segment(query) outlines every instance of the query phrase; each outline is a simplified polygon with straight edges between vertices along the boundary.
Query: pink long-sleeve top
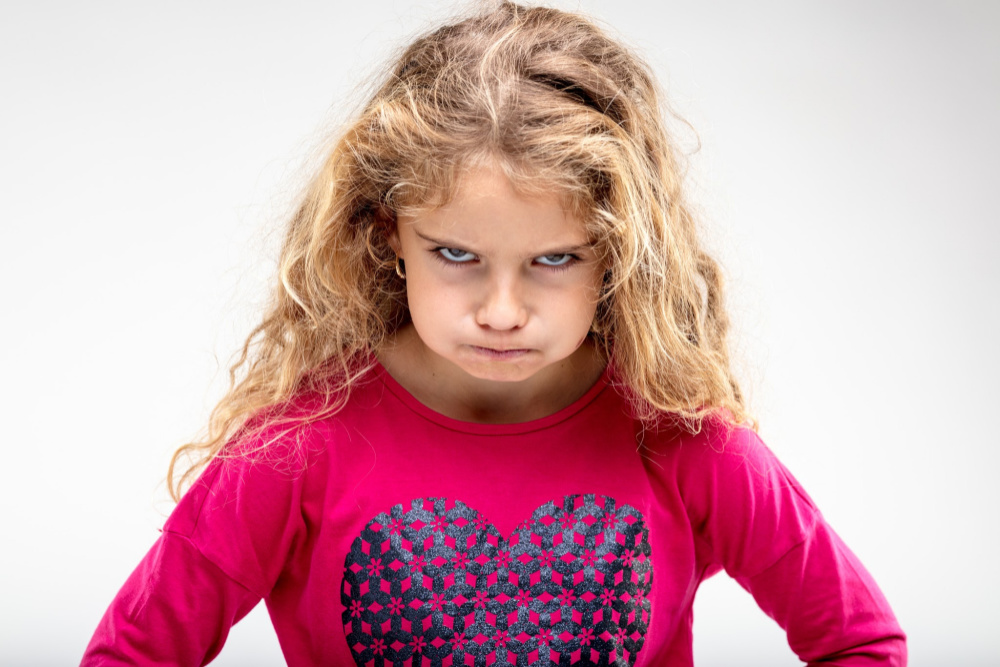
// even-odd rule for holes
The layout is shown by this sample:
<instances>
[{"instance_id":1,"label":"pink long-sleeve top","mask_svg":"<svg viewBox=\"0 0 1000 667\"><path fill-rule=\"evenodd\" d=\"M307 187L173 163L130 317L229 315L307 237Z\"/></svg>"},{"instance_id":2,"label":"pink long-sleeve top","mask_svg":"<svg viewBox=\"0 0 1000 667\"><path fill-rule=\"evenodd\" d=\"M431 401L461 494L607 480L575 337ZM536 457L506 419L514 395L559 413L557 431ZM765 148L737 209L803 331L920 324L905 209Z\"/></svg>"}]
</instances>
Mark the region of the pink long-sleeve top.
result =
<instances>
[{"instance_id":1,"label":"pink long-sleeve top","mask_svg":"<svg viewBox=\"0 0 1000 667\"><path fill-rule=\"evenodd\" d=\"M290 432L266 431L255 438L276 440L262 454L215 460L174 510L160 536L108 608L83 658L83 665L203 665L220 652L231 626L264 598L288 666L325 665L629 665L682 667L692 665L692 604L700 582L724 569L786 630L790 647L808 665L905 665L905 638L888 604L865 568L823 519L813 502L753 431L710 422L696 435L676 428L642 429L611 382L610 371L579 400L554 415L521 424L483 424L455 421L425 407L377 365L338 414Z\"/></svg>"}]
</instances>

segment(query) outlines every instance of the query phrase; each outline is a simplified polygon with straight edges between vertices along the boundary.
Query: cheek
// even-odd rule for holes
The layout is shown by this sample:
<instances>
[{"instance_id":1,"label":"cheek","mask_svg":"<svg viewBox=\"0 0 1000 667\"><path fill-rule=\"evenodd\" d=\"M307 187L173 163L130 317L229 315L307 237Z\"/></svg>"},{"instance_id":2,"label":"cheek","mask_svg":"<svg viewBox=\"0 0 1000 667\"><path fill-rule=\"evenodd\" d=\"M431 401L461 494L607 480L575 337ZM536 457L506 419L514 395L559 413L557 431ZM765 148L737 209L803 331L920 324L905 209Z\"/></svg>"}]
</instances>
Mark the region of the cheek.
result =
<instances>
[{"instance_id":1,"label":"cheek","mask_svg":"<svg viewBox=\"0 0 1000 667\"><path fill-rule=\"evenodd\" d=\"M415 275L413 280L408 280L407 289L407 298L411 319L420 331L434 331L446 329L457 319L461 317L461 309L464 301L458 290L452 289L435 281L423 279Z\"/></svg>"},{"instance_id":2,"label":"cheek","mask_svg":"<svg viewBox=\"0 0 1000 667\"><path fill-rule=\"evenodd\" d=\"M553 300L554 316L551 321L565 341L568 337L575 349L584 343L588 335L596 313L595 297L592 289L588 286L576 289Z\"/></svg>"}]
</instances>

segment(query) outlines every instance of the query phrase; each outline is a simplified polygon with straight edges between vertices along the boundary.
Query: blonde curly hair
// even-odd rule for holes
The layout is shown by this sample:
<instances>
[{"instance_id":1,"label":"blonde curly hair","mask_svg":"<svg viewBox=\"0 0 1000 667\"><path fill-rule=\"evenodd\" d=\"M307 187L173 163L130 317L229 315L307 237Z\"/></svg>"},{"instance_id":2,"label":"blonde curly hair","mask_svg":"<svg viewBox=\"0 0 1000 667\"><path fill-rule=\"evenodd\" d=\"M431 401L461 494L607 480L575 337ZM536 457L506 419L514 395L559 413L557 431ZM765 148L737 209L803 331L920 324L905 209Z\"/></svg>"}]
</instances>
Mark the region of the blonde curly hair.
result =
<instances>
[{"instance_id":1,"label":"blonde curly hair","mask_svg":"<svg viewBox=\"0 0 1000 667\"><path fill-rule=\"evenodd\" d=\"M386 229L393 216L447 203L464 169L485 159L499 165L518 191L528 194L555 187L585 226L608 268L591 336L615 366L615 374L640 419L653 423L666 416L697 430L708 414L719 414L731 425L750 421L730 363L722 282L718 263L704 251L682 189L682 166L665 122L666 109L648 65L582 15L554 9L498 2L420 37L402 51L356 119L342 129L289 224L280 259L280 280L263 321L251 332L230 372L230 390L213 410L205 439L182 446L172 458L167 482L174 500L211 458L229 453L225 443L268 426L269 437L255 439L259 450L306 422L335 413L345 404L352 386L372 368L375 354L408 319L404 282L397 277ZM296 394L311 396L307 409L289 409ZM180 461L190 465L178 476Z\"/></svg>"}]
</instances>

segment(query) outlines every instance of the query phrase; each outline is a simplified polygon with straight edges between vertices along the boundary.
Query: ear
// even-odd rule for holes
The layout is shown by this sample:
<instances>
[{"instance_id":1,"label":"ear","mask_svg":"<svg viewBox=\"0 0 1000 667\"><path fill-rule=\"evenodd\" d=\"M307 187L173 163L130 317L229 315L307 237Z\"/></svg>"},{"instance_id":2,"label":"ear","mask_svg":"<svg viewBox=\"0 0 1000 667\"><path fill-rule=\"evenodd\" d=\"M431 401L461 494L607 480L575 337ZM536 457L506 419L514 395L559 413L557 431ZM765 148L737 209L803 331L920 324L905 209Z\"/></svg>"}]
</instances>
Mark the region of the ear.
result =
<instances>
[{"instance_id":1,"label":"ear","mask_svg":"<svg viewBox=\"0 0 1000 667\"><path fill-rule=\"evenodd\" d=\"M395 212L381 204L377 209L375 215L375 221L380 230L385 236L388 243L394 252L399 256L401 252L401 244L399 238L397 220Z\"/></svg>"}]
</instances>

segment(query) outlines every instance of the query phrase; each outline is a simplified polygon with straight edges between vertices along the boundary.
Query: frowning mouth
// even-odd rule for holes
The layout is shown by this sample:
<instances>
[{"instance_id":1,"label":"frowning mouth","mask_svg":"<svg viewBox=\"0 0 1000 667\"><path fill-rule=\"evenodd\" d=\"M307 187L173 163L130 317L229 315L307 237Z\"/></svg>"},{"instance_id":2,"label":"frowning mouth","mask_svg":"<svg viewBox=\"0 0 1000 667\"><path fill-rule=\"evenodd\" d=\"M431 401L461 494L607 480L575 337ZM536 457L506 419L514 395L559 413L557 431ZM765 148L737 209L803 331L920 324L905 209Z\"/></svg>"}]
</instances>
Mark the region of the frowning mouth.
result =
<instances>
[{"instance_id":1,"label":"frowning mouth","mask_svg":"<svg viewBox=\"0 0 1000 667\"><path fill-rule=\"evenodd\" d=\"M476 353L494 359L513 359L524 356L530 352L530 349L522 348L516 348L500 349L476 346L470 346Z\"/></svg>"}]
</instances>

